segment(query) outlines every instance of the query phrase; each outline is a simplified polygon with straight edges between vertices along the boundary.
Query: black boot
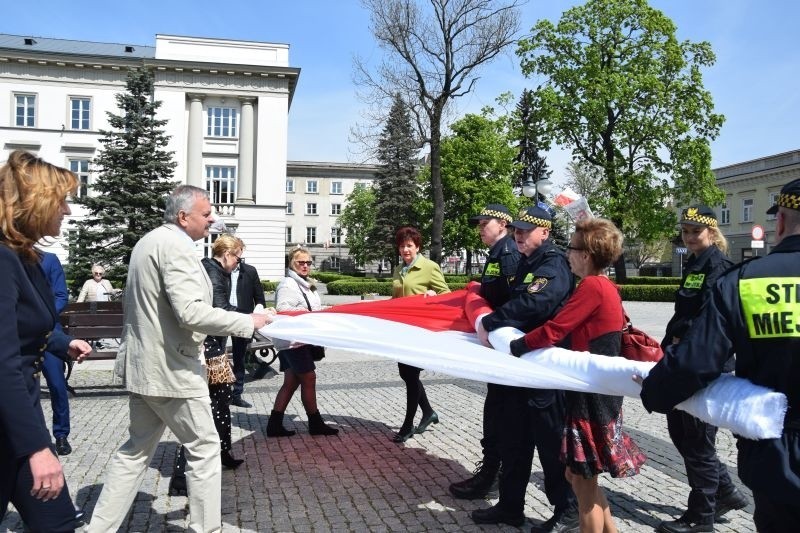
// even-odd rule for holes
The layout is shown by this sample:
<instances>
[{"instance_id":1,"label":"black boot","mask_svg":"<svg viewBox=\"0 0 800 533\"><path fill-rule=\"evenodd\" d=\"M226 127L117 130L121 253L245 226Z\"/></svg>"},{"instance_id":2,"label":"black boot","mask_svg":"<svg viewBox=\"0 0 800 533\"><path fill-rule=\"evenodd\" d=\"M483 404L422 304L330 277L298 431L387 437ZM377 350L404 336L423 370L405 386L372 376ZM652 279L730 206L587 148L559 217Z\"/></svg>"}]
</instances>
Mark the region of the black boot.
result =
<instances>
[{"instance_id":1,"label":"black boot","mask_svg":"<svg viewBox=\"0 0 800 533\"><path fill-rule=\"evenodd\" d=\"M715 522L720 520L721 517L730 511L744 509L749 503L746 496L733 485L725 490L721 490L716 497L716 505L714 518Z\"/></svg>"},{"instance_id":2,"label":"black boot","mask_svg":"<svg viewBox=\"0 0 800 533\"><path fill-rule=\"evenodd\" d=\"M234 469L238 468L242 463L243 465L244 460L235 458L226 450L222 450L220 456L222 465L230 469Z\"/></svg>"},{"instance_id":3,"label":"black boot","mask_svg":"<svg viewBox=\"0 0 800 533\"><path fill-rule=\"evenodd\" d=\"M323 420L319 411L308 414L309 433L312 435L322 435L329 436L338 434L339 430L335 428L326 425Z\"/></svg>"},{"instance_id":4,"label":"black boot","mask_svg":"<svg viewBox=\"0 0 800 533\"><path fill-rule=\"evenodd\" d=\"M284 412L272 410L268 421L266 433L268 437L283 437L295 435L295 431L285 429L282 424L284 415Z\"/></svg>"},{"instance_id":5,"label":"black boot","mask_svg":"<svg viewBox=\"0 0 800 533\"><path fill-rule=\"evenodd\" d=\"M174 473L170 481L168 492L169 496L187 496L187 487L186 480L185 476L181 475L176 475Z\"/></svg>"},{"instance_id":6,"label":"black boot","mask_svg":"<svg viewBox=\"0 0 800 533\"><path fill-rule=\"evenodd\" d=\"M472 477L463 481L453 483L449 486L449 490L454 497L461 499L480 499L486 497L489 492L497 489L500 463L496 461L488 461L485 459L476 463L476 468Z\"/></svg>"}]
</instances>

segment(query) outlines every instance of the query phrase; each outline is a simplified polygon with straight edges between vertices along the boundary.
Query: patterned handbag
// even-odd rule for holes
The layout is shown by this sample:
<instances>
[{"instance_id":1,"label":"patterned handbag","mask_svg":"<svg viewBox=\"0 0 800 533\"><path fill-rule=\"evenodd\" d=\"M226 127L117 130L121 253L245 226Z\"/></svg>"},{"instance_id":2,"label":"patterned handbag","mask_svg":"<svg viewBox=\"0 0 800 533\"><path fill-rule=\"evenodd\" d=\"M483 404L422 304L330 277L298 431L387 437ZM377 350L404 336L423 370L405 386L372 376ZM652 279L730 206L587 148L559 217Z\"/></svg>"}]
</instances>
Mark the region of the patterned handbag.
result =
<instances>
[{"instance_id":1,"label":"patterned handbag","mask_svg":"<svg viewBox=\"0 0 800 533\"><path fill-rule=\"evenodd\" d=\"M233 371L231 362L228 356L213 337L208 337L204 343L204 354L206 358L207 377L209 385L218 385L235 383L236 379Z\"/></svg>"}]
</instances>

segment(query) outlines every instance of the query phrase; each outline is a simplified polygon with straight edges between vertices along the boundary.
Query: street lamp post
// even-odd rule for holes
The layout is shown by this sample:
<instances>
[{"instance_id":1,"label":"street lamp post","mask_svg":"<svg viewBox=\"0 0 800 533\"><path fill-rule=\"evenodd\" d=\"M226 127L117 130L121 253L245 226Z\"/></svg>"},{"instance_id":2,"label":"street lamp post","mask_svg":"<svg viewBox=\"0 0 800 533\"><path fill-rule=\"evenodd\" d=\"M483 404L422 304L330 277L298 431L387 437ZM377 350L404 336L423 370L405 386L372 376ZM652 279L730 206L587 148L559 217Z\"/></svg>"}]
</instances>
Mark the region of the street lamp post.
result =
<instances>
[{"instance_id":1,"label":"street lamp post","mask_svg":"<svg viewBox=\"0 0 800 533\"><path fill-rule=\"evenodd\" d=\"M552 183L547 177L534 181L528 174L522 185L522 192L525 197L530 198L534 198L538 204L539 194L547 196L546 195L550 193L552 189Z\"/></svg>"}]
</instances>

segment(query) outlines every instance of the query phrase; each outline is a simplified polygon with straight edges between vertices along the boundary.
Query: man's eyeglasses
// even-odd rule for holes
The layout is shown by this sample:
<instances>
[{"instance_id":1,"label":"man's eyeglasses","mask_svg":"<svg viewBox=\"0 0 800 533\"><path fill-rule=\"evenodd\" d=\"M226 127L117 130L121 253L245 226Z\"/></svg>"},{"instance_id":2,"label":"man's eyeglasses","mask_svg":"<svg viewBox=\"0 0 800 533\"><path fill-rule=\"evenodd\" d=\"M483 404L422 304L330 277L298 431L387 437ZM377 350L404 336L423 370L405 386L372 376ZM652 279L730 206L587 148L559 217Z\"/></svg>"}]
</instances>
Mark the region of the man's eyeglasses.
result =
<instances>
[{"instance_id":1,"label":"man's eyeglasses","mask_svg":"<svg viewBox=\"0 0 800 533\"><path fill-rule=\"evenodd\" d=\"M104 275L104 272L93 272L92 274L95 276L100 276Z\"/></svg>"},{"instance_id":2,"label":"man's eyeglasses","mask_svg":"<svg viewBox=\"0 0 800 533\"><path fill-rule=\"evenodd\" d=\"M313 265L313 261L297 261L297 264L300 265L310 266Z\"/></svg>"}]
</instances>

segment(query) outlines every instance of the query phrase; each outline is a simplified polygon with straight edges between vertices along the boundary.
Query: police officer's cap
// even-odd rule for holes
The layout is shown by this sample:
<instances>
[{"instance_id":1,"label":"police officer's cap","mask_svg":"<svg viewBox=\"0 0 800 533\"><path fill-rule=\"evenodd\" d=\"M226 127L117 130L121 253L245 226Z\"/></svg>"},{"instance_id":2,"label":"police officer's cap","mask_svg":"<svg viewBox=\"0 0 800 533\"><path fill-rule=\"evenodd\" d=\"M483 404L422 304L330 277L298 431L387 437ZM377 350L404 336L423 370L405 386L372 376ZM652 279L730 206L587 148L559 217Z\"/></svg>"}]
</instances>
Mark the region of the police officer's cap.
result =
<instances>
[{"instance_id":1,"label":"police officer's cap","mask_svg":"<svg viewBox=\"0 0 800 533\"><path fill-rule=\"evenodd\" d=\"M552 229L552 218L549 212L537 206L531 206L522 210L510 225L512 227L516 229L529 230L538 227Z\"/></svg>"},{"instance_id":2,"label":"police officer's cap","mask_svg":"<svg viewBox=\"0 0 800 533\"><path fill-rule=\"evenodd\" d=\"M795 179L782 187L776 203L767 210L767 214L776 214L780 206L791 209L800 210L800 179Z\"/></svg>"},{"instance_id":3,"label":"police officer's cap","mask_svg":"<svg viewBox=\"0 0 800 533\"><path fill-rule=\"evenodd\" d=\"M494 218L504 220L509 223L513 222L513 218L506 206L501 204L487 204L485 208L477 215L469 218L469 223L474 226L480 222L478 221Z\"/></svg>"},{"instance_id":4,"label":"police officer's cap","mask_svg":"<svg viewBox=\"0 0 800 533\"><path fill-rule=\"evenodd\" d=\"M680 224L703 226L717 227L717 216L714 210L705 205L695 205L683 210L681 217Z\"/></svg>"}]
</instances>

